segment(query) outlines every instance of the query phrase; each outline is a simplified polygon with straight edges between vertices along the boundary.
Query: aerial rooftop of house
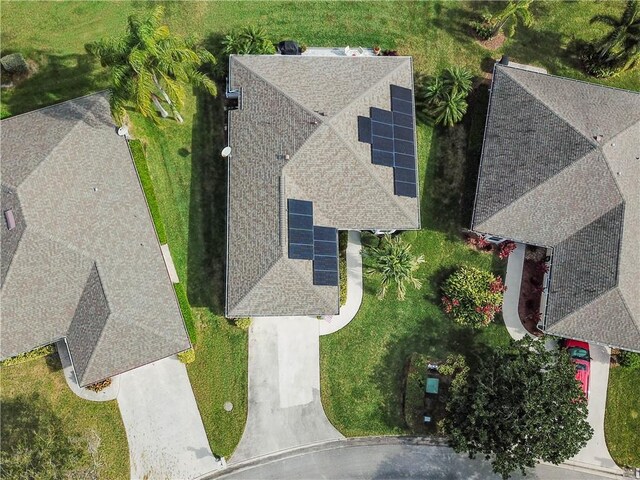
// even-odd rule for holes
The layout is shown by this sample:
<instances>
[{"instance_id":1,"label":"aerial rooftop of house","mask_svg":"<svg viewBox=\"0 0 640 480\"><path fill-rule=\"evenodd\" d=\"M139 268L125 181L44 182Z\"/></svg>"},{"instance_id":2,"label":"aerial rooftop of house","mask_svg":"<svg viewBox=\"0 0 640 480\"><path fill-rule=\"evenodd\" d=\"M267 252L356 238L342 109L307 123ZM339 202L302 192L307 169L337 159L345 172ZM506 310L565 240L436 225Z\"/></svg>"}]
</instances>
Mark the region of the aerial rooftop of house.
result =
<instances>
[{"instance_id":1,"label":"aerial rooftop of house","mask_svg":"<svg viewBox=\"0 0 640 480\"><path fill-rule=\"evenodd\" d=\"M550 247L553 251L544 328L547 333L640 351L640 297L637 279L640 263L640 94L632 92L529 71L497 64L494 74L472 226L477 231L535 245Z\"/></svg>"},{"instance_id":2,"label":"aerial rooftop of house","mask_svg":"<svg viewBox=\"0 0 640 480\"><path fill-rule=\"evenodd\" d=\"M227 281L226 314L231 317L258 315L304 315L337 314L339 309L337 230L394 229L417 229L420 225L418 196L412 63L410 57L292 56L272 55L268 56L231 56L228 87L239 96L238 108L228 113L229 145L232 151L229 162Z\"/></svg>"},{"instance_id":3,"label":"aerial rooftop of house","mask_svg":"<svg viewBox=\"0 0 640 480\"><path fill-rule=\"evenodd\" d=\"M126 141L115 133L106 93L79 98L1 121L1 176L2 184L1 269L2 337L0 357L9 357L65 338L78 380L84 386L189 348L190 344Z\"/></svg>"}]
</instances>

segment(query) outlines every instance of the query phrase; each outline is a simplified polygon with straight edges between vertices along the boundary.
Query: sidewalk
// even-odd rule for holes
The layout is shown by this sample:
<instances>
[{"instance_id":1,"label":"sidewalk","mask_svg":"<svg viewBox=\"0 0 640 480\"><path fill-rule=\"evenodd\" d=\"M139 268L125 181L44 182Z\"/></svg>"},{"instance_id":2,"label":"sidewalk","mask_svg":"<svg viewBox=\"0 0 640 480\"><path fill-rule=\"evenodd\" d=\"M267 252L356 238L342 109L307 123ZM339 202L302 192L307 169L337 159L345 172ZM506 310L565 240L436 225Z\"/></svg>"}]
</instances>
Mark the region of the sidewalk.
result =
<instances>
[{"instance_id":1,"label":"sidewalk","mask_svg":"<svg viewBox=\"0 0 640 480\"><path fill-rule=\"evenodd\" d=\"M346 252L347 270L347 299L345 304L340 309L339 315L323 317L319 322L319 331L320 335L327 335L336 332L345 326L354 318L360 307L363 296L363 274L361 250L361 236L359 231L348 231L348 244Z\"/></svg>"},{"instance_id":2,"label":"sidewalk","mask_svg":"<svg viewBox=\"0 0 640 480\"><path fill-rule=\"evenodd\" d=\"M506 328L513 339L519 340L528 335L532 338L537 338L527 332L520 320L518 309L523 268L526 248L526 244L516 243L516 249L512 251L508 258L507 271L505 281L506 291L503 298L503 316Z\"/></svg>"}]
</instances>

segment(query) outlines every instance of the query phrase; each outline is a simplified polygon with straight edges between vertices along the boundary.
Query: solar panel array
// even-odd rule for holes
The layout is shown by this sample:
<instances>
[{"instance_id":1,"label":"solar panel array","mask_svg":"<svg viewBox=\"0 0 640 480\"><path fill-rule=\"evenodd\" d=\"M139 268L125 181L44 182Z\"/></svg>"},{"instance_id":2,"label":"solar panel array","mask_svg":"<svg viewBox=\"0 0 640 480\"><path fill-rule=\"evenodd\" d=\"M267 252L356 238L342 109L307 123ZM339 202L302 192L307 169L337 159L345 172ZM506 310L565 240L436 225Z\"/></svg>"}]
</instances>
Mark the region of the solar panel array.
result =
<instances>
[{"instance_id":1,"label":"solar panel array","mask_svg":"<svg viewBox=\"0 0 640 480\"><path fill-rule=\"evenodd\" d=\"M397 85L391 85L391 111L370 106L370 117L358 116L358 135L359 141L371 144L371 155L373 164L392 167L394 174L394 191L396 195L416 198L417 194L417 181L415 147L414 114L413 95L411 90Z\"/></svg>"},{"instance_id":2,"label":"solar panel array","mask_svg":"<svg viewBox=\"0 0 640 480\"><path fill-rule=\"evenodd\" d=\"M339 285L338 261L337 228L319 226L313 225L313 202L288 198L288 257L294 259L313 260L313 285L322 285L335 286Z\"/></svg>"}]
</instances>

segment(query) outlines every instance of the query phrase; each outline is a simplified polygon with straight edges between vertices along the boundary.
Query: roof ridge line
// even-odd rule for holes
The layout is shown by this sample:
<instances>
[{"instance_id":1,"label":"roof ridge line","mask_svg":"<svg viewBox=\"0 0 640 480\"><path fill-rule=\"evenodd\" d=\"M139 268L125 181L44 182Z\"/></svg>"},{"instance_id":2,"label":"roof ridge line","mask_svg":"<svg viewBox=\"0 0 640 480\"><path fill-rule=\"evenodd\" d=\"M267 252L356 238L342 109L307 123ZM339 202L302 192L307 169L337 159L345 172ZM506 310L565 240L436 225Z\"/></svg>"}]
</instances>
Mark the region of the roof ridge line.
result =
<instances>
[{"instance_id":1,"label":"roof ridge line","mask_svg":"<svg viewBox=\"0 0 640 480\"><path fill-rule=\"evenodd\" d=\"M404 66L404 62L402 62L386 74L379 80L354 98L341 109L329 118L329 122L336 117L349 108L352 104L361 99L365 96L370 92L375 89L382 84L391 76L397 72L400 68ZM403 57L406 61L411 57ZM412 74L413 72L413 68L411 68Z\"/></svg>"},{"instance_id":2,"label":"roof ridge line","mask_svg":"<svg viewBox=\"0 0 640 480\"><path fill-rule=\"evenodd\" d=\"M264 77L264 76L254 70L241 61L239 60L235 60L251 74L254 75L274 89L296 105L303 109L306 112L318 119L321 120L321 124L325 123L325 118L314 111L311 111L306 107L299 102L294 99L288 94L283 90ZM316 129L311 134L304 143L315 133ZM243 56L236 56L236 59ZM260 54L255 56L261 56Z\"/></svg>"},{"instance_id":3,"label":"roof ridge line","mask_svg":"<svg viewBox=\"0 0 640 480\"><path fill-rule=\"evenodd\" d=\"M520 82L507 73L506 73L509 78L516 83L524 90L537 100L549 111L557 118L570 127L574 131L582 137L586 139L590 144L596 147L600 145L596 140L587 136L578 130L574 125L553 109L541 98ZM524 71L524 70L513 67L510 68L513 70L517 70ZM560 77L556 77L550 74L549 76L556 78L562 78ZM548 75L536 72L531 73L537 73L540 75ZM588 84L588 82L582 82Z\"/></svg>"},{"instance_id":4,"label":"roof ridge line","mask_svg":"<svg viewBox=\"0 0 640 480\"><path fill-rule=\"evenodd\" d=\"M624 199L624 196L621 191L618 183L617 178L616 172L613 171L607 157L604 152L602 146L599 146L599 150L601 151L602 155L606 162L604 162L612 177L617 190L621 197ZM624 134L629 130L637 125L640 125L640 118L639 120L631 124L610 138L608 142L612 143L620 136Z\"/></svg>"},{"instance_id":5,"label":"roof ridge line","mask_svg":"<svg viewBox=\"0 0 640 480\"><path fill-rule=\"evenodd\" d=\"M1 122L3 122L29 114L44 110L50 108L57 107L64 104L72 102L89 97L94 96L102 95L104 93L110 93L110 89L108 87L107 89L103 89L93 93L91 93L59 102L37 108L36 109L27 111L1 119Z\"/></svg>"}]
</instances>

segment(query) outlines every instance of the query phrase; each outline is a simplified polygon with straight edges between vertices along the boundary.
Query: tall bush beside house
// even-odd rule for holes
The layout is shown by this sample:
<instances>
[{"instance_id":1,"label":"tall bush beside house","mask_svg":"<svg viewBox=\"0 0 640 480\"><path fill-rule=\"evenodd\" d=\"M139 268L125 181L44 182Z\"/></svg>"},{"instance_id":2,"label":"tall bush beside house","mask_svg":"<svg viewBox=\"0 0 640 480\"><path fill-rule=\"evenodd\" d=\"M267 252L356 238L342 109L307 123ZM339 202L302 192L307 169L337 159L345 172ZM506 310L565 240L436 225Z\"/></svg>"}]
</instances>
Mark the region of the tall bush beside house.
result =
<instances>
[{"instance_id":1,"label":"tall bush beside house","mask_svg":"<svg viewBox=\"0 0 640 480\"><path fill-rule=\"evenodd\" d=\"M256 54L271 54L275 53L275 46L268 38L264 29L257 26L246 26L239 30L236 30L226 35L222 41L223 46L223 50L226 55L237 54L241 55Z\"/></svg>"},{"instance_id":2,"label":"tall bush beside house","mask_svg":"<svg viewBox=\"0 0 640 480\"><path fill-rule=\"evenodd\" d=\"M417 100L422 113L435 123L450 127L461 121L468 108L467 98L472 88L473 75L468 70L455 66L445 68L442 73L431 79L423 79L422 84L418 89Z\"/></svg>"},{"instance_id":3,"label":"tall bush beside house","mask_svg":"<svg viewBox=\"0 0 640 480\"><path fill-rule=\"evenodd\" d=\"M482 16L481 21L474 21L470 24L480 39L484 40L488 40L496 36L502 31L506 36L511 37L515 34L515 31L519 23L527 27L533 25L533 16L529 8L534 0L512 0L499 12L493 16L486 11Z\"/></svg>"},{"instance_id":4,"label":"tall bush beside house","mask_svg":"<svg viewBox=\"0 0 640 480\"><path fill-rule=\"evenodd\" d=\"M443 293L442 302L444 311L454 319L457 323L475 328L480 328L488 325L502 308L503 293L506 289L500 276L494 276L491 272L468 266L462 266L446 279L442 289Z\"/></svg>"}]
</instances>

